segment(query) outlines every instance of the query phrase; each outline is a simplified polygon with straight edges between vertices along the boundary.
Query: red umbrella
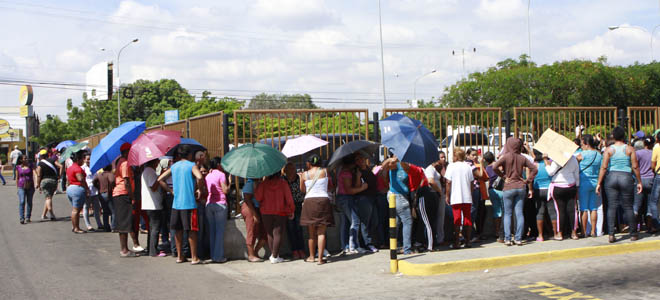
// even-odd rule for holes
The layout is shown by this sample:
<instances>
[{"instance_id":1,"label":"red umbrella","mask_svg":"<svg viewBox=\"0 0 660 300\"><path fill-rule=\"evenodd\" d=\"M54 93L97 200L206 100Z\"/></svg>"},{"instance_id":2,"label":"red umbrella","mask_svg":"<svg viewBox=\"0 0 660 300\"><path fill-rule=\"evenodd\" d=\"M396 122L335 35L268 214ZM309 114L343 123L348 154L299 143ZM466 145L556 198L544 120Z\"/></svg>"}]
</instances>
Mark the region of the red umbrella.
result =
<instances>
[{"instance_id":1,"label":"red umbrella","mask_svg":"<svg viewBox=\"0 0 660 300\"><path fill-rule=\"evenodd\" d=\"M142 134L133 142L128 157L128 163L132 166L138 166L157 158L164 156L167 151L179 144L181 139L179 131L170 131L160 130L158 131L154 131Z\"/></svg>"}]
</instances>

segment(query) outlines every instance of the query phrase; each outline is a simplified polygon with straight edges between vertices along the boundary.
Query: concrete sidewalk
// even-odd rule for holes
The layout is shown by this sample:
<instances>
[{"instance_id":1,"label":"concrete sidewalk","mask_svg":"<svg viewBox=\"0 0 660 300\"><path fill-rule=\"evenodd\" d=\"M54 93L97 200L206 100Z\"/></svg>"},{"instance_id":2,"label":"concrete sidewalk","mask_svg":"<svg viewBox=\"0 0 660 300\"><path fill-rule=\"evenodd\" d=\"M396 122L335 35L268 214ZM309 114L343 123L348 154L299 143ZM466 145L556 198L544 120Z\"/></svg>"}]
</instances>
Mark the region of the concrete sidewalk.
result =
<instances>
[{"instance_id":1,"label":"concrete sidewalk","mask_svg":"<svg viewBox=\"0 0 660 300\"><path fill-rule=\"evenodd\" d=\"M617 242L610 244L607 236L592 238L584 238L577 240L570 239L561 241L547 240L543 242L530 242L522 246L507 246L493 241L479 244L473 244L473 248L465 248L404 256L399 256L399 271L404 274L422 276L482 270L530 264L560 260L619 254L653 250L660 250L660 237L642 233L639 240L635 242L630 242L628 234L617 235Z\"/></svg>"}]
</instances>

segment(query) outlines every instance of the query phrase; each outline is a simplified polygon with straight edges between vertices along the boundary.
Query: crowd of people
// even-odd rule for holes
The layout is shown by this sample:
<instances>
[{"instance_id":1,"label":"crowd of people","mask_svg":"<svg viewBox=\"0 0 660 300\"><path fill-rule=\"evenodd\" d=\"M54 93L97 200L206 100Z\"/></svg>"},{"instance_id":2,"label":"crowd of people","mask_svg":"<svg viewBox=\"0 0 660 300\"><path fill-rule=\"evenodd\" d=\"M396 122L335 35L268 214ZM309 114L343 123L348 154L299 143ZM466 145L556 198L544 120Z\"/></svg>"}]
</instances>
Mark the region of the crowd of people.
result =
<instances>
[{"instance_id":1,"label":"crowd of people","mask_svg":"<svg viewBox=\"0 0 660 300\"><path fill-rule=\"evenodd\" d=\"M389 247L388 197L395 197L400 253L407 254L451 248L469 247L490 238L509 246L535 241L575 239L608 235L610 242L616 242L615 233L628 232L632 241L637 240L642 229L655 234L658 228L658 198L660 194L660 130L651 137L640 132L628 143L624 129L617 126L607 138L582 134L575 141L580 147L563 166L514 137L508 138L501 153L482 152L477 149L455 149L452 162L447 161L445 153L440 152L438 160L427 166L417 166L401 161L392 153L378 165L369 153L359 151L343 158L340 164L325 168L321 157L315 154L308 155L303 171L291 161L281 171L259 179L247 179L242 185L242 199L239 212L247 227L245 240L248 262L262 262L259 251L265 246L269 249L271 263L283 262L280 250L286 235L293 258L319 264L328 262L326 231L329 227L338 226L341 254L373 253ZM20 224L31 223L32 199L37 189L46 199L41 216L42 220L55 220L52 197L62 185L72 206L71 217L72 232L78 234L94 231L116 232L119 236L121 257L150 256L174 256L177 263L225 262L224 236L230 208L231 177L222 168L220 156L208 159L205 151L193 151L189 145L178 145L175 157L152 160L139 167L129 166L128 157L131 145L123 144L120 158L94 174L89 168L90 154L87 149L77 152L60 164L58 151L43 148L38 154L36 165L20 153L13 162L18 191ZM146 249L139 244L141 222L147 229ZM96 229L90 221L90 215L94 216ZM491 215L487 209L487 199L491 205ZM81 229L80 214L86 226ZM130 235L133 247L127 246Z\"/></svg>"}]
</instances>

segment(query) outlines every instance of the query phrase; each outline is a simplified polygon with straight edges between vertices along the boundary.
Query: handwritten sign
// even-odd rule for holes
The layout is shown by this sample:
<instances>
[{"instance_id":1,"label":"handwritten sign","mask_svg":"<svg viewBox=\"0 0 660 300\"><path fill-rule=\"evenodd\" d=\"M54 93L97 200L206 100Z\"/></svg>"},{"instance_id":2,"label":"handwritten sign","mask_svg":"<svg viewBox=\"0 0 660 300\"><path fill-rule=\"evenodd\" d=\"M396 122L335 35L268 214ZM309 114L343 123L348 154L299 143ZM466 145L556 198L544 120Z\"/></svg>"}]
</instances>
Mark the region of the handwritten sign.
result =
<instances>
[{"instance_id":1,"label":"handwritten sign","mask_svg":"<svg viewBox=\"0 0 660 300\"><path fill-rule=\"evenodd\" d=\"M534 145L534 149L539 151L548 155L548 157L557 163L561 166L564 166L579 147L571 140L559 134L551 129L547 129L540 138Z\"/></svg>"}]
</instances>

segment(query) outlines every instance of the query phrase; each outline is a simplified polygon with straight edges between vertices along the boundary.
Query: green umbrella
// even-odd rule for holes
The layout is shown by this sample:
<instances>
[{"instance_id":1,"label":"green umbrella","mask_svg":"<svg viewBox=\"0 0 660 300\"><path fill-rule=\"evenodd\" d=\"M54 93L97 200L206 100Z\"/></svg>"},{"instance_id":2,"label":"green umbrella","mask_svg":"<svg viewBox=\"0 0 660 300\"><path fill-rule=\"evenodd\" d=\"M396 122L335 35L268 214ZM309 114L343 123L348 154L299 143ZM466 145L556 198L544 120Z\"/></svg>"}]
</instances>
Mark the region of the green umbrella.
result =
<instances>
[{"instance_id":1,"label":"green umbrella","mask_svg":"<svg viewBox=\"0 0 660 300\"><path fill-rule=\"evenodd\" d=\"M68 158L70 158L72 154L77 152L84 148L88 145L88 142L82 142L77 144L67 147L65 151L60 157L59 162L63 162Z\"/></svg>"},{"instance_id":2,"label":"green umbrella","mask_svg":"<svg viewBox=\"0 0 660 300\"><path fill-rule=\"evenodd\" d=\"M274 174L283 168L287 161L286 156L271 146L264 144L257 143L253 144L246 144L234 149L225 155L222 160L222 167L229 173L235 176L246 178L259 178Z\"/></svg>"}]
</instances>

